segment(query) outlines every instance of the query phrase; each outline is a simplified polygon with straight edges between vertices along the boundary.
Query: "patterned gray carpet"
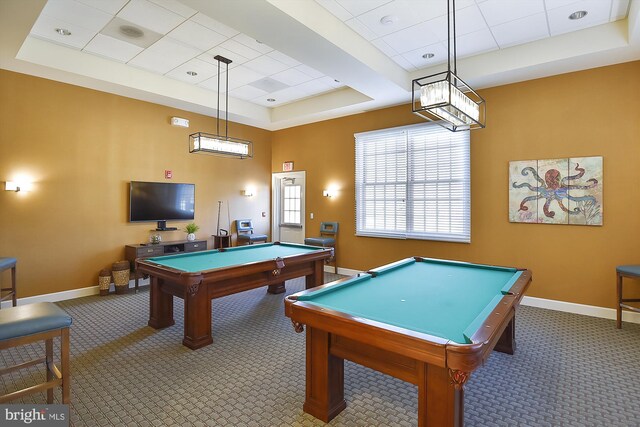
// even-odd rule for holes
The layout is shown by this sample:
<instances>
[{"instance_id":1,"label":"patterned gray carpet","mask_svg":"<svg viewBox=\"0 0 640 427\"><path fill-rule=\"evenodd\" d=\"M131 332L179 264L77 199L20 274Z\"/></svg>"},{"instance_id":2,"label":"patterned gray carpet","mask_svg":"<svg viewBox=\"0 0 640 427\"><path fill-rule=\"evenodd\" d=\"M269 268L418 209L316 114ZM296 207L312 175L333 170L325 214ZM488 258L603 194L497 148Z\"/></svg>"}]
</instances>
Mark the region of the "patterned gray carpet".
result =
<instances>
[{"instance_id":1,"label":"patterned gray carpet","mask_svg":"<svg viewBox=\"0 0 640 427\"><path fill-rule=\"evenodd\" d=\"M264 288L213 300L213 345L194 351L182 346L182 301L175 301L175 326L158 331L148 327L148 289L144 289L138 294L87 297L59 303L74 319L72 330L72 424L78 426L320 426L325 424L302 412L305 386L305 355L304 334L296 334L283 313L282 295L268 295ZM484 367L474 373L466 387L465 402L465 421L467 426L640 426L640 325L626 323L621 331L611 321L521 306L517 321L517 351L514 357L494 352ZM330 426L415 426L417 422L417 391L414 386L346 361L345 370L345 396L348 407L331 422ZM3 388L12 390L44 375L33 370L26 373L14 373L3 378ZM5 349L0 356L0 364L14 363L36 355L34 348L19 351ZM303 280L287 281L287 293L303 289ZM44 396L25 397L25 402L44 403Z\"/></svg>"}]
</instances>

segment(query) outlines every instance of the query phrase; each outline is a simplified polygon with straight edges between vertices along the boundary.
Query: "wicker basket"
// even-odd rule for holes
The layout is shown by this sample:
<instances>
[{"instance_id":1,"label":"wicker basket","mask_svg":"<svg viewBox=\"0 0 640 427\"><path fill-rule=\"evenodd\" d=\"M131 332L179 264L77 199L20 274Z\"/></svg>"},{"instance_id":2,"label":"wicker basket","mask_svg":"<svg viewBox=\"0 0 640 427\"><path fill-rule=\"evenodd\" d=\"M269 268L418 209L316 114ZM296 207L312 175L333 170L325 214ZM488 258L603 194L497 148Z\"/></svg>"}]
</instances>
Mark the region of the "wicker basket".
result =
<instances>
[{"instance_id":1,"label":"wicker basket","mask_svg":"<svg viewBox=\"0 0 640 427\"><path fill-rule=\"evenodd\" d=\"M109 295L110 285L112 283L111 276L111 270L107 269L102 269L99 274L98 281L100 293L101 296Z\"/></svg>"},{"instance_id":2,"label":"wicker basket","mask_svg":"<svg viewBox=\"0 0 640 427\"><path fill-rule=\"evenodd\" d=\"M129 261L120 261L112 264L112 273L116 290L116 294L124 294L128 292L129 286L130 269L130 265Z\"/></svg>"}]
</instances>

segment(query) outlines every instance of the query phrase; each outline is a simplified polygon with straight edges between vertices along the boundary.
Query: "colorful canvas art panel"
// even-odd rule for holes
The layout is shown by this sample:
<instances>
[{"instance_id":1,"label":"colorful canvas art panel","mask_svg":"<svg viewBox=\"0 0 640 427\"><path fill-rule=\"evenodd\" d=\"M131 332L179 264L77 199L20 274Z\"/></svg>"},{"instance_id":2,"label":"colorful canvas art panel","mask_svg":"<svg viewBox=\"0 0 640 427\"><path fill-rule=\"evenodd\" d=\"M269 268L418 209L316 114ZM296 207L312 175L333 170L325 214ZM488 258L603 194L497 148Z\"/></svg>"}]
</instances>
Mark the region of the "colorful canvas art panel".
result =
<instances>
[{"instance_id":1,"label":"colorful canvas art panel","mask_svg":"<svg viewBox=\"0 0 640 427\"><path fill-rule=\"evenodd\" d=\"M520 161L512 161L509 165L509 221L516 222L555 224L602 225L602 181L603 174L602 157L577 157L573 158Z\"/></svg>"}]
</instances>

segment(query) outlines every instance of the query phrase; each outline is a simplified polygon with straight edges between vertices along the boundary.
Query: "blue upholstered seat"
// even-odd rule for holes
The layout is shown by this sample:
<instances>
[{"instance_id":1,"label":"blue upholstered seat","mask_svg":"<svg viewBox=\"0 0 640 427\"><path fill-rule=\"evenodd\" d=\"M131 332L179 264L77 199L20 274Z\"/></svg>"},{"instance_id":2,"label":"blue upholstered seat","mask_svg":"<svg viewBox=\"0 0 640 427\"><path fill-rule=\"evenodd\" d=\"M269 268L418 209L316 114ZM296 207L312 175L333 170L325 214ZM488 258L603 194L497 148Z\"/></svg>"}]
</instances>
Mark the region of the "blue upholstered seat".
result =
<instances>
[{"instance_id":1,"label":"blue upholstered seat","mask_svg":"<svg viewBox=\"0 0 640 427\"><path fill-rule=\"evenodd\" d=\"M0 271L15 267L17 262L16 258L6 257L0 257Z\"/></svg>"},{"instance_id":2,"label":"blue upholstered seat","mask_svg":"<svg viewBox=\"0 0 640 427\"><path fill-rule=\"evenodd\" d=\"M72 319L67 313L54 304L49 302L43 302L7 308L0 311L0 341L31 335L52 330L70 327Z\"/></svg>"},{"instance_id":3,"label":"blue upholstered seat","mask_svg":"<svg viewBox=\"0 0 640 427\"><path fill-rule=\"evenodd\" d=\"M267 242L268 236L264 234L254 234L252 220L248 219L242 220L236 220L236 226L238 233L237 239L238 243L247 243L251 244L257 242Z\"/></svg>"},{"instance_id":4,"label":"blue upholstered seat","mask_svg":"<svg viewBox=\"0 0 640 427\"><path fill-rule=\"evenodd\" d=\"M616 270L620 273L627 276L636 276L640 277L640 265L623 265L617 267Z\"/></svg>"},{"instance_id":5,"label":"blue upholstered seat","mask_svg":"<svg viewBox=\"0 0 640 427\"><path fill-rule=\"evenodd\" d=\"M335 237L338 231L338 222L322 222L320 226L320 237L309 237L304 239L305 244L309 245L327 247L331 247L335 245L336 241Z\"/></svg>"},{"instance_id":6,"label":"blue upholstered seat","mask_svg":"<svg viewBox=\"0 0 640 427\"><path fill-rule=\"evenodd\" d=\"M335 238L331 237L312 237L310 238L305 238L304 240L305 244L315 246L320 246L324 247L331 246L335 245Z\"/></svg>"}]
</instances>

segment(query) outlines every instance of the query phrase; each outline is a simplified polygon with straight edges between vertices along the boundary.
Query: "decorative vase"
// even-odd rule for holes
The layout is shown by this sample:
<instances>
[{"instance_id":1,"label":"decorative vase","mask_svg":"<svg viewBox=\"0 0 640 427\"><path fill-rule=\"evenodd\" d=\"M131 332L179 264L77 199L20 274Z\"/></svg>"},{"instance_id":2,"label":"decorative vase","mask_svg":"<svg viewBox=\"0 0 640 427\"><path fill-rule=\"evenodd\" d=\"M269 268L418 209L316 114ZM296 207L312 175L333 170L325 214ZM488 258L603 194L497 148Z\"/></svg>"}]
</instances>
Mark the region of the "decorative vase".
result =
<instances>
[{"instance_id":1,"label":"decorative vase","mask_svg":"<svg viewBox=\"0 0 640 427\"><path fill-rule=\"evenodd\" d=\"M160 235L158 234L154 235L151 235L150 238L150 243L153 244L159 244L161 241L162 240Z\"/></svg>"},{"instance_id":2,"label":"decorative vase","mask_svg":"<svg viewBox=\"0 0 640 427\"><path fill-rule=\"evenodd\" d=\"M195 241L196 237L197 236L193 233L189 233L187 236L187 240L190 241Z\"/></svg>"}]
</instances>

